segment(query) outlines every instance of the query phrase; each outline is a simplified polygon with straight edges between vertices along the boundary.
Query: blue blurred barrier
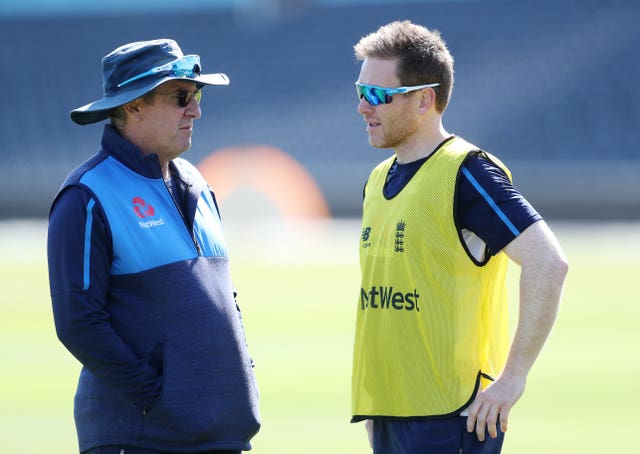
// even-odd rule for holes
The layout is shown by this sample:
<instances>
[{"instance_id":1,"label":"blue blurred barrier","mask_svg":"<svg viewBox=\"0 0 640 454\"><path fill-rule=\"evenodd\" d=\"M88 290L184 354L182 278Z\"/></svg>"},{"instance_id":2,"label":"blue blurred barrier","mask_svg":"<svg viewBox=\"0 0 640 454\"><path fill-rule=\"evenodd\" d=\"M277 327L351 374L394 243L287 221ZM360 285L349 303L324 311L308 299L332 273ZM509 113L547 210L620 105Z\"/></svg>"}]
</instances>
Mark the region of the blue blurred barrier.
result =
<instances>
[{"instance_id":1,"label":"blue blurred barrier","mask_svg":"<svg viewBox=\"0 0 640 454\"><path fill-rule=\"evenodd\" d=\"M0 185L0 217L43 217L65 173L97 150L102 125L77 126L69 120L69 110L101 97L101 57L116 47L130 41L167 37L175 38L186 53L200 53L206 72L223 71L230 76L231 86L206 88L202 103L203 117L196 123L193 146L185 156L196 164L215 150L256 144L275 147L288 153L306 168L322 190L334 217L352 217L360 214L362 187L371 168L391 152L369 149L363 122L357 113L354 83L360 69L351 50L360 37L393 20L405 18L441 30L456 60L456 82L452 101L445 115L445 127L502 158L513 169L516 184L547 217L580 219L640 218L640 155L636 150L640 120L639 60L640 38L640 3L634 0L604 1L519 0L507 1L444 2L343 5L338 2L290 2L297 7L273 15L266 9L202 7L200 11L121 12L0 17L0 85L2 89Z\"/></svg>"}]
</instances>

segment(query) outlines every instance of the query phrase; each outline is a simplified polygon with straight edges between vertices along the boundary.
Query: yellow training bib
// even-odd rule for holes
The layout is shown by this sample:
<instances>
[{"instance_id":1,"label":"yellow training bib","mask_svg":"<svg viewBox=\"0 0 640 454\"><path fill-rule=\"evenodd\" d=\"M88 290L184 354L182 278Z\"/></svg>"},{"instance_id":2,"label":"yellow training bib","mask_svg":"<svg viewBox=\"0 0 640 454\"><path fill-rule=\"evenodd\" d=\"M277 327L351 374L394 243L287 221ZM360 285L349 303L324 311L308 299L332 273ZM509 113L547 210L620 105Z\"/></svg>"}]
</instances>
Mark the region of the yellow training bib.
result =
<instances>
[{"instance_id":1,"label":"yellow training bib","mask_svg":"<svg viewBox=\"0 0 640 454\"><path fill-rule=\"evenodd\" d=\"M460 168L470 151L479 149L458 137L445 143L430 156L398 195L387 201L383 194L384 183L395 157L389 158L376 167L371 174L365 190L362 231L360 244L361 286L357 315L352 382L352 412L356 421L371 416L418 417L455 414L468 404L478 389L488 384L481 377L497 375L503 368L508 346L508 333L505 277L508 258L501 252L482 266L471 259L464 246L454 220L455 187Z\"/></svg>"}]
</instances>

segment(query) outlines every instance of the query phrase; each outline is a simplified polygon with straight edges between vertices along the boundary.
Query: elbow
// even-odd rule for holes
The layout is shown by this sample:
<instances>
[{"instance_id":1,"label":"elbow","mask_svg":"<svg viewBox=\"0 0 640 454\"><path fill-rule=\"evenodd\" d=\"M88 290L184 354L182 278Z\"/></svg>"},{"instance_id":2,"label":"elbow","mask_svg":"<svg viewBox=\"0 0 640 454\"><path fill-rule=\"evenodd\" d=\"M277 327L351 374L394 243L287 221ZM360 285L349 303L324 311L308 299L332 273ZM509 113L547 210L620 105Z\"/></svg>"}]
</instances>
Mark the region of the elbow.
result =
<instances>
[{"instance_id":1,"label":"elbow","mask_svg":"<svg viewBox=\"0 0 640 454\"><path fill-rule=\"evenodd\" d=\"M569 269L569 263L566 257L560 252L557 253L549 255L544 265L544 269L543 273L546 274L545 280L556 287L563 288Z\"/></svg>"},{"instance_id":2,"label":"elbow","mask_svg":"<svg viewBox=\"0 0 640 454\"><path fill-rule=\"evenodd\" d=\"M558 254L553 266L555 273L562 281L564 281L569 271L569 263L566 257L562 254Z\"/></svg>"},{"instance_id":3,"label":"elbow","mask_svg":"<svg viewBox=\"0 0 640 454\"><path fill-rule=\"evenodd\" d=\"M72 329L70 324L61 322L56 320L56 334L59 341L68 348L72 345L75 337Z\"/></svg>"},{"instance_id":4,"label":"elbow","mask_svg":"<svg viewBox=\"0 0 640 454\"><path fill-rule=\"evenodd\" d=\"M82 327L78 320L72 317L71 315L54 310L54 318L56 334L59 341L72 353L76 350L78 344L82 344Z\"/></svg>"}]
</instances>

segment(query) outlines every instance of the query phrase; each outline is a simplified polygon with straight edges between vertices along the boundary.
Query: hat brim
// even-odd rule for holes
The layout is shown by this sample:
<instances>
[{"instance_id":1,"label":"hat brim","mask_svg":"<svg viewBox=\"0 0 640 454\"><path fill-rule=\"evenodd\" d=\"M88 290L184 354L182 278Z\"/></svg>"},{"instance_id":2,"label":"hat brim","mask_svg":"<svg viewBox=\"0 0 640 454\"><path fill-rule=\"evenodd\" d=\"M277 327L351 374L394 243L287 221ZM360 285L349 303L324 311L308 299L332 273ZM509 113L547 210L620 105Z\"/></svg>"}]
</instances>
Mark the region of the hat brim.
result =
<instances>
[{"instance_id":1,"label":"hat brim","mask_svg":"<svg viewBox=\"0 0 640 454\"><path fill-rule=\"evenodd\" d=\"M192 81L202 85L220 86L229 85L229 79L227 75L222 73L216 73L214 74L203 74L193 78L168 76L157 80L150 84L140 88L119 93L117 96L106 97L90 103L71 111L70 116L73 121L78 124L83 125L94 123L107 119L111 110L128 103L142 96L164 83L171 80L181 80Z\"/></svg>"}]
</instances>

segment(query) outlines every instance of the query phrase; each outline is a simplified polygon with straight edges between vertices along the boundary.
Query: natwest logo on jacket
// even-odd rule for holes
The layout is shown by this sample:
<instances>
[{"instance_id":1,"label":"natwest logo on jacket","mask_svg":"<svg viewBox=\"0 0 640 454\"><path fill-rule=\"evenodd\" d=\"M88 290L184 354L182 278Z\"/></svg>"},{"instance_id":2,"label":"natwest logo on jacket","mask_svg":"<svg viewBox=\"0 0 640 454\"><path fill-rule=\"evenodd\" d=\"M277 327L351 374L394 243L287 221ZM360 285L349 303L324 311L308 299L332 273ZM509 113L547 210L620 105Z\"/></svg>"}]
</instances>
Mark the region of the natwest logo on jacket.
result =
<instances>
[{"instance_id":1,"label":"natwest logo on jacket","mask_svg":"<svg viewBox=\"0 0 640 454\"><path fill-rule=\"evenodd\" d=\"M134 211L138 217L138 218L142 219L146 217L151 217L155 215L155 210L152 205L146 203L145 200L140 197L134 197L132 201L133 201L133 207Z\"/></svg>"},{"instance_id":2,"label":"natwest logo on jacket","mask_svg":"<svg viewBox=\"0 0 640 454\"><path fill-rule=\"evenodd\" d=\"M133 205L133 210L139 219L143 219L153 217L155 214L155 210L153 206L140 197L135 197L132 199ZM163 219L154 220L148 219L150 220L140 221L138 222L141 228L150 228L159 226L165 224Z\"/></svg>"}]
</instances>

